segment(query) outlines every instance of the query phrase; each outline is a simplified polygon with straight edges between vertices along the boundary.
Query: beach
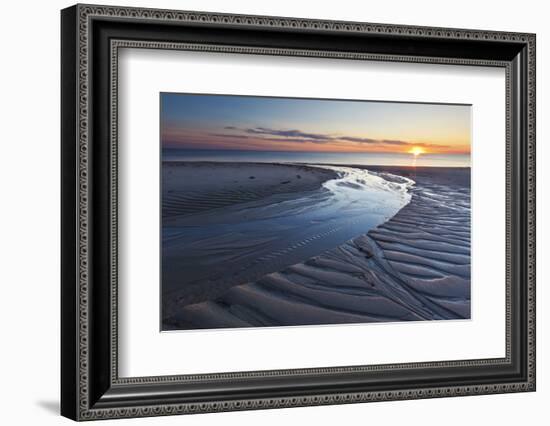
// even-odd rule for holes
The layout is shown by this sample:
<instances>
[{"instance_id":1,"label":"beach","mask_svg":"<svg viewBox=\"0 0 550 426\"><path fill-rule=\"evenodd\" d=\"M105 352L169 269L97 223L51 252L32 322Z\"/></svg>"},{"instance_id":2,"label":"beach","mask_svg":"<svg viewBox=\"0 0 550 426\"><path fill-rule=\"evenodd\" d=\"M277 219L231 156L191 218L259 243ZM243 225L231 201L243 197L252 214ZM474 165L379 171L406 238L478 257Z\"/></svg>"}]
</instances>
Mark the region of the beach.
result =
<instances>
[{"instance_id":1,"label":"beach","mask_svg":"<svg viewBox=\"0 0 550 426\"><path fill-rule=\"evenodd\" d=\"M297 166L281 164L248 163L187 162L173 161L165 161L163 165L163 174L162 213L164 217L183 215L260 199L272 194L287 194L318 189L323 182L336 176L334 172L306 166Z\"/></svg>"},{"instance_id":2,"label":"beach","mask_svg":"<svg viewBox=\"0 0 550 426\"><path fill-rule=\"evenodd\" d=\"M320 165L176 161L163 163L162 190L162 330L182 329L331 324L470 318L470 168L342 165Z\"/></svg>"}]
</instances>

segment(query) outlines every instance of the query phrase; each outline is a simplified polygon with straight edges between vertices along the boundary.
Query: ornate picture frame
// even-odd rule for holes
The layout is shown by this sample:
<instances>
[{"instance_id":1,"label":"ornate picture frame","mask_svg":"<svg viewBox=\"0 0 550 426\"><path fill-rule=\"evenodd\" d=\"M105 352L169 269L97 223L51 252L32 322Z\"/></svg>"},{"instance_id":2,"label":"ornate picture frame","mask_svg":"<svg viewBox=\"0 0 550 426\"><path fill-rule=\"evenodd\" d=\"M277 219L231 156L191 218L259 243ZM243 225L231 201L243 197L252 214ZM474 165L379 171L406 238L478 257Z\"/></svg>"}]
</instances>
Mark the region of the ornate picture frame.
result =
<instances>
[{"instance_id":1,"label":"ornate picture frame","mask_svg":"<svg viewBox=\"0 0 550 426\"><path fill-rule=\"evenodd\" d=\"M335 404L530 391L535 391L535 34L315 20L87 5L77 5L61 11L62 87L62 185L62 264L61 305L62 337L61 414L74 420L85 420ZM204 374L138 377L120 377L118 350L118 218L117 125L118 55L120 48L203 51L261 55L500 67L506 72L506 230L506 310L506 355L501 358L347 366Z\"/></svg>"}]
</instances>

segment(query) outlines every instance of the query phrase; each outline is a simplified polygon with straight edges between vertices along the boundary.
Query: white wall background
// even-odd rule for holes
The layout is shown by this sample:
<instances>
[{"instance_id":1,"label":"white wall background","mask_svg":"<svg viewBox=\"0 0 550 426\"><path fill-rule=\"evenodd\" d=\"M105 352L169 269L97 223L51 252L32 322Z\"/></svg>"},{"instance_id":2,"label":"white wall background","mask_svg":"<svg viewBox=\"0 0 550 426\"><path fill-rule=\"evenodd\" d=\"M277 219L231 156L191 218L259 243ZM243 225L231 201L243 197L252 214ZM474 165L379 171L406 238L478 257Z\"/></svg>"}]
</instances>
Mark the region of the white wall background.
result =
<instances>
[{"instance_id":1,"label":"white wall background","mask_svg":"<svg viewBox=\"0 0 550 426\"><path fill-rule=\"evenodd\" d=\"M2 121L0 127L0 337L0 394L2 423L7 425L28 424L69 424L68 420L58 416L59 392L59 202L59 10L73 3L66 1L52 0L47 2L31 1L3 3L1 31L0 100ZM222 422L229 425L270 425L308 423L319 425L348 424L352 423L463 426L484 421L499 425L546 424L550 397L550 313L550 293L546 285L550 277L550 228L546 218L550 217L550 203L545 185L550 185L550 168L544 163L550 159L548 140L550 128L545 119L550 113L548 82L550 71L550 34L544 2L535 0L513 1L506 0L445 2L428 0L381 2L293 0L262 1L242 0L151 0L113 1L103 0L104 4L196 10L435 26L537 32L538 180L538 389L536 393L395 402L202 415L148 419L120 420L118 424L167 424L212 425Z\"/></svg>"}]
</instances>

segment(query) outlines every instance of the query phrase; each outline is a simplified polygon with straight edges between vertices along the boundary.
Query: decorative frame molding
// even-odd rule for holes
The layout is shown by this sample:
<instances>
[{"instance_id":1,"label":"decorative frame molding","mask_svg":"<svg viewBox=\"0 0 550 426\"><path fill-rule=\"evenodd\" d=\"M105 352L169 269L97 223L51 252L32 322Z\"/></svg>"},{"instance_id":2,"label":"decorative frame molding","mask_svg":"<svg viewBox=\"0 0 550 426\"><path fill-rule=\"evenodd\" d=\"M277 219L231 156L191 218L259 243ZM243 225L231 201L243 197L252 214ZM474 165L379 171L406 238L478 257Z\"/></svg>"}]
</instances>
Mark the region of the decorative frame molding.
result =
<instances>
[{"instance_id":1,"label":"decorative frame molding","mask_svg":"<svg viewBox=\"0 0 550 426\"><path fill-rule=\"evenodd\" d=\"M80 420L315 405L528 391L535 391L535 38L533 34L317 20L81 5L62 10L62 162L63 166L62 203L62 415ZM118 378L117 275L117 125L118 49L127 47L206 51L279 56L307 56L361 60L437 63L502 67L506 70L507 157L506 172L507 213L506 218L506 358L424 363L399 364L198 375L125 378ZM223 28L246 41L245 30L259 32L271 30L294 37L313 32L330 37L342 34L374 40L371 52L339 49L320 49L315 47L277 46L271 47L213 43L191 33L190 41L172 39L169 31L159 35L159 41L141 39L123 27L128 23L139 23L144 31L160 32L169 27L196 29ZM402 385L388 389L376 389L376 384L358 385L366 375L383 372L398 375L408 371L429 371L435 377L453 369L465 370L490 366L507 370L508 380L479 380L467 385L441 384L423 387ZM268 397L254 397L254 390L246 389L235 394L223 394L223 384L235 379L251 381L251 388L270 386L268 382L281 378L297 381L310 377L327 384L335 375L340 378L349 376L348 390L330 391L326 384L311 392L284 391L275 386ZM398 41L409 46L423 43L418 56L386 51L388 41ZM456 47L455 51L464 55L447 56L432 54L440 43ZM166 397L165 390L183 389L179 398ZM190 394L185 385L200 388L196 395ZM96 266L105 254L109 265ZM465 47L479 50L467 53ZM518 263L511 258L519 253Z\"/></svg>"}]
</instances>

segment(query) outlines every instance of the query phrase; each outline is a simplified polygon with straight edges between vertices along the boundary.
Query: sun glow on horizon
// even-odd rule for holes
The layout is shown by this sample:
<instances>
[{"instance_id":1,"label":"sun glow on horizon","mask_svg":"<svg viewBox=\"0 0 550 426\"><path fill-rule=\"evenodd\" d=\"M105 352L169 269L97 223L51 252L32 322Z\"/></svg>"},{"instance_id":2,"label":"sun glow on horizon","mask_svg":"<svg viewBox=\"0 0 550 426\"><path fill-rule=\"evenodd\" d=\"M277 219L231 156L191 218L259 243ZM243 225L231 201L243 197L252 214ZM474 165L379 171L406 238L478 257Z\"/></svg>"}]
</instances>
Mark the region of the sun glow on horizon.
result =
<instances>
[{"instance_id":1,"label":"sun glow on horizon","mask_svg":"<svg viewBox=\"0 0 550 426\"><path fill-rule=\"evenodd\" d=\"M413 146L408 152L412 154L416 157L417 157L421 154L423 154L427 151L424 150L424 148L417 146Z\"/></svg>"},{"instance_id":2,"label":"sun glow on horizon","mask_svg":"<svg viewBox=\"0 0 550 426\"><path fill-rule=\"evenodd\" d=\"M409 162L413 160L423 164L431 164L445 157L450 161L455 158L469 158L471 145L471 106L461 105L388 102L249 96L164 93L161 98L161 141L163 150L213 150L243 152L289 152L319 154L329 154L334 153L371 155L377 159L384 154Z\"/></svg>"}]
</instances>

